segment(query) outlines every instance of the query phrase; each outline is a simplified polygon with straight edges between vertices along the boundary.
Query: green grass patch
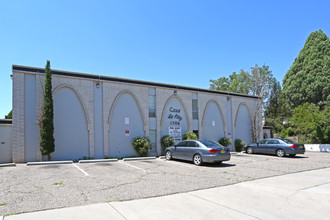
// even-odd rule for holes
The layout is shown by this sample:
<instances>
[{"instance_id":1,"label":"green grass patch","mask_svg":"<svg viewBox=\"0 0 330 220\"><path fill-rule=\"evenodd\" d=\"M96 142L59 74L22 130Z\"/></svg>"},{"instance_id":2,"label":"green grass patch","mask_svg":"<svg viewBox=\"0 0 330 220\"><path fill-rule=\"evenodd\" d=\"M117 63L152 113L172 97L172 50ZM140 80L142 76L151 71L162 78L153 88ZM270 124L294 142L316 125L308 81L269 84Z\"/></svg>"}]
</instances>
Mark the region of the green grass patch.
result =
<instances>
[{"instance_id":1,"label":"green grass patch","mask_svg":"<svg viewBox=\"0 0 330 220\"><path fill-rule=\"evenodd\" d=\"M4 203L0 203L0 206L4 206L8 204L5 202Z\"/></svg>"},{"instance_id":2,"label":"green grass patch","mask_svg":"<svg viewBox=\"0 0 330 220\"><path fill-rule=\"evenodd\" d=\"M53 185L62 185L63 183L63 181L58 182L51 184Z\"/></svg>"}]
</instances>

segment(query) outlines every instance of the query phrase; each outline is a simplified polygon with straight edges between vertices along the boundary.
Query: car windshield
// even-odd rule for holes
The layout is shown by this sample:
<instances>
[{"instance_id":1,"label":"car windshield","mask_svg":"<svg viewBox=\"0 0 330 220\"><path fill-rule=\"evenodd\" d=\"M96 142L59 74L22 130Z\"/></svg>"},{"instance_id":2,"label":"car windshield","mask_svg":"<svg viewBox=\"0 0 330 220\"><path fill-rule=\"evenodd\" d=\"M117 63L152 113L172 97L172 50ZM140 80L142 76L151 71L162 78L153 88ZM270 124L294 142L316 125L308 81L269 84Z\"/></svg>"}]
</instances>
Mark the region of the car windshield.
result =
<instances>
[{"instance_id":1,"label":"car windshield","mask_svg":"<svg viewBox=\"0 0 330 220\"><path fill-rule=\"evenodd\" d=\"M297 143L291 140L287 139L281 139L282 141L288 144L297 144Z\"/></svg>"},{"instance_id":2,"label":"car windshield","mask_svg":"<svg viewBox=\"0 0 330 220\"><path fill-rule=\"evenodd\" d=\"M211 141L199 141L207 147L223 147L223 146L215 142Z\"/></svg>"}]
</instances>

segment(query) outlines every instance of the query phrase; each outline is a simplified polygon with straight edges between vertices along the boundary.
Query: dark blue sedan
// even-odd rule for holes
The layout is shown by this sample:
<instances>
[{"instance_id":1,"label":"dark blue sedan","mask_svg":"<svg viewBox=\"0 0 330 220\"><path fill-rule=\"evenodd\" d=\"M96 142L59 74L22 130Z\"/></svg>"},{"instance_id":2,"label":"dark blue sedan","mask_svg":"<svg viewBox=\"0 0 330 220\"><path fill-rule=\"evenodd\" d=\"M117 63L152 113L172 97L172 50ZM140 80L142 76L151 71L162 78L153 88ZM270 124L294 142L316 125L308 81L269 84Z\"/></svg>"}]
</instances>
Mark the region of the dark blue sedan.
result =
<instances>
[{"instance_id":1,"label":"dark blue sedan","mask_svg":"<svg viewBox=\"0 0 330 220\"><path fill-rule=\"evenodd\" d=\"M300 144L288 139L270 138L269 139L265 139L258 142L259 143L254 143L249 145L245 147L245 151L249 154L255 153L272 154L279 156L277 157L282 157L286 155L292 156L292 157L296 155L297 154L304 154L305 152L305 148L303 144Z\"/></svg>"}]
</instances>

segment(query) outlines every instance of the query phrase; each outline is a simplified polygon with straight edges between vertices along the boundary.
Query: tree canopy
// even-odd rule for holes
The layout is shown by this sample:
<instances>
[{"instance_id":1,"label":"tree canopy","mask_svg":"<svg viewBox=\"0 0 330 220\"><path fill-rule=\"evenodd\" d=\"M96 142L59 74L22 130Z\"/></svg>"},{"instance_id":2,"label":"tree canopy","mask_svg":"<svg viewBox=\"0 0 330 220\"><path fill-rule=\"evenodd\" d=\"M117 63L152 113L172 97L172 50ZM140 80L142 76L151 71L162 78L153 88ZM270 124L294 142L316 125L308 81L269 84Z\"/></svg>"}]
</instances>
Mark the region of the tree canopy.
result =
<instances>
[{"instance_id":1,"label":"tree canopy","mask_svg":"<svg viewBox=\"0 0 330 220\"><path fill-rule=\"evenodd\" d=\"M330 41L326 34L320 30L311 33L307 39L303 48L300 52L290 68L287 72L283 80L283 92L285 96L290 104L292 109L307 102L316 104L322 108L325 106L330 104Z\"/></svg>"},{"instance_id":2,"label":"tree canopy","mask_svg":"<svg viewBox=\"0 0 330 220\"><path fill-rule=\"evenodd\" d=\"M250 68L247 72L241 69L238 75L235 71L228 77L221 77L216 80L210 80L210 89L216 90L220 90L239 93L253 95L261 97L263 101L263 109L269 100L273 87L274 89L274 84L278 84L280 83L276 80L268 66L266 65L260 66L256 65Z\"/></svg>"},{"instance_id":3,"label":"tree canopy","mask_svg":"<svg viewBox=\"0 0 330 220\"><path fill-rule=\"evenodd\" d=\"M235 72L228 77L221 77L216 80L210 80L210 89L220 90L232 92L242 93L246 94L253 95L260 97L257 102L256 107L251 119L252 134L252 138L254 142L258 140L258 135L262 127L262 122L261 118L262 114L265 110L270 99L271 92L274 87L274 84L279 84L273 75L271 70L268 68L270 67L265 65L261 66L256 65L250 68L247 72L242 69L239 74Z\"/></svg>"},{"instance_id":4,"label":"tree canopy","mask_svg":"<svg viewBox=\"0 0 330 220\"><path fill-rule=\"evenodd\" d=\"M47 61L47 63L45 69L44 95L43 112L41 121L40 125L40 148L42 155L48 155L48 159L50 160L50 153L54 152L55 148L55 146L54 142L55 142L53 134L54 134L54 127L53 120L54 116L53 111L52 85L52 81L50 65L50 61Z\"/></svg>"}]
</instances>

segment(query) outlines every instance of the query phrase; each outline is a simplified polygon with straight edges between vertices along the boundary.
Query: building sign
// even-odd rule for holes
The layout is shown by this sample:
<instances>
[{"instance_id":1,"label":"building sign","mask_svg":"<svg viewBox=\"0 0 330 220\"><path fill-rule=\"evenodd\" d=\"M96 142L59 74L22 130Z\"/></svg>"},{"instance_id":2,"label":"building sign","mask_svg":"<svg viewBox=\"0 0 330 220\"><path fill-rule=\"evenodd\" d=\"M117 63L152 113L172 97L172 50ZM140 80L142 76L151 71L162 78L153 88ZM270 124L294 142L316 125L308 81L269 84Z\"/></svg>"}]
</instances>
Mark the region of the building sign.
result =
<instances>
[{"instance_id":1,"label":"building sign","mask_svg":"<svg viewBox=\"0 0 330 220\"><path fill-rule=\"evenodd\" d=\"M173 138L175 142L181 141L181 127L179 126L170 126L169 129L169 135Z\"/></svg>"},{"instance_id":2,"label":"building sign","mask_svg":"<svg viewBox=\"0 0 330 220\"><path fill-rule=\"evenodd\" d=\"M129 130L125 130L125 136L129 136L130 134Z\"/></svg>"},{"instance_id":3,"label":"building sign","mask_svg":"<svg viewBox=\"0 0 330 220\"><path fill-rule=\"evenodd\" d=\"M169 126L170 124L169 131L169 135L173 138L175 142L177 142L181 141L181 122L183 118L181 114L182 113L181 108L176 108L171 106L169 109L169 114L167 118L169 119Z\"/></svg>"},{"instance_id":4,"label":"building sign","mask_svg":"<svg viewBox=\"0 0 330 220\"><path fill-rule=\"evenodd\" d=\"M169 112L170 112L168 116L168 119L170 119L170 125L173 126L180 126L180 123L182 119L181 112L180 114L181 110L181 109L178 108L178 109L171 107L170 106Z\"/></svg>"},{"instance_id":5,"label":"building sign","mask_svg":"<svg viewBox=\"0 0 330 220\"><path fill-rule=\"evenodd\" d=\"M124 119L125 121L125 125L128 125L129 123L129 117L125 117Z\"/></svg>"}]
</instances>

